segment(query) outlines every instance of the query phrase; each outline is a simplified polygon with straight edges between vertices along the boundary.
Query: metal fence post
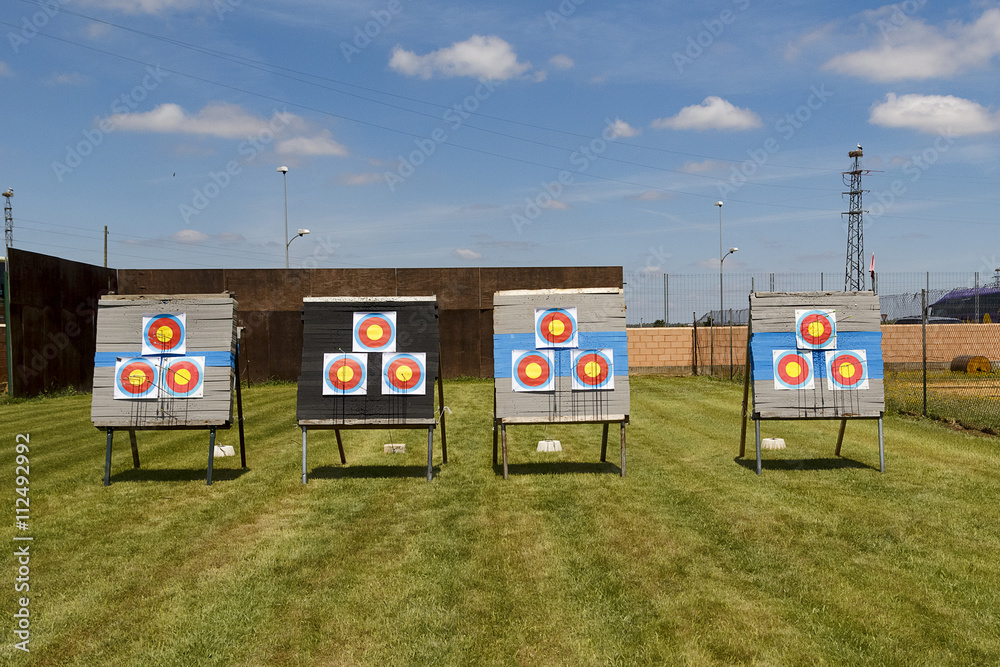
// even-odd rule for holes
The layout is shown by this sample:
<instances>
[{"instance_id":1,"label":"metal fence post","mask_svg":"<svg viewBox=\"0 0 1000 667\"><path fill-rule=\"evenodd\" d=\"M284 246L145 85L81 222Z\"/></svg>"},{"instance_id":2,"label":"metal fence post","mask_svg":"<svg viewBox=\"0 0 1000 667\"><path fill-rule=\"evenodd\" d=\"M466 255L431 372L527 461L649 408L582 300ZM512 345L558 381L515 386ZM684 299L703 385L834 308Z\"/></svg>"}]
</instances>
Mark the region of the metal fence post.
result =
<instances>
[{"instance_id":1,"label":"metal fence post","mask_svg":"<svg viewBox=\"0 0 1000 667\"><path fill-rule=\"evenodd\" d=\"M927 415L927 361L926 338L927 315L926 298L926 289L922 289L921 295L922 313L922 381L923 403L922 413L925 418Z\"/></svg>"}]
</instances>

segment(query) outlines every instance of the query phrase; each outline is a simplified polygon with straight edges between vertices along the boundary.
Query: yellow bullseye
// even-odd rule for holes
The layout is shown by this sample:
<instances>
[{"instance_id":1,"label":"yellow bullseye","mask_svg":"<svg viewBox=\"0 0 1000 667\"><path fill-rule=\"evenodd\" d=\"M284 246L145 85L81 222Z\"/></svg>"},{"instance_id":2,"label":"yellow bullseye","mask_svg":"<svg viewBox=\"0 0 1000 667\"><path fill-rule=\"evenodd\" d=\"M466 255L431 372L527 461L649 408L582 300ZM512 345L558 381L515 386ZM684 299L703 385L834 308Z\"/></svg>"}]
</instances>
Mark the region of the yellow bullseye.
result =
<instances>
[{"instance_id":1,"label":"yellow bullseye","mask_svg":"<svg viewBox=\"0 0 1000 667\"><path fill-rule=\"evenodd\" d=\"M373 341L377 341L381 339L383 335L383 329L380 325L376 324L371 324L368 328L366 332L369 339Z\"/></svg>"},{"instance_id":2,"label":"yellow bullseye","mask_svg":"<svg viewBox=\"0 0 1000 667\"><path fill-rule=\"evenodd\" d=\"M146 373L139 369L135 369L130 372L127 379L130 384L137 387L145 383L147 378Z\"/></svg>"},{"instance_id":3,"label":"yellow bullseye","mask_svg":"<svg viewBox=\"0 0 1000 667\"><path fill-rule=\"evenodd\" d=\"M552 319L549 323L549 332L554 336L561 336L565 330L565 324L560 320L556 319Z\"/></svg>"},{"instance_id":4,"label":"yellow bullseye","mask_svg":"<svg viewBox=\"0 0 1000 667\"><path fill-rule=\"evenodd\" d=\"M395 374L397 379L402 382L405 383L411 380L413 373L412 369L408 366L404 365L400 365L396 370Z\"/></svg>"},{"instance_id":5,"label":"yellow bullseye","mask_svg":"<svg viewBox=\"0 0 1000 667\"><path fill-rule=\"evenodd\" d=\"M192 376L192 372L188 369L180 369L174 373L174 383L178 385L185 385L191 382Z\"/></svg>"},{"instance_id":6,"label":"yellow bullseye","mask_svg":"<svg viewBox=\"0 0 1000 667\"><path fill-rule=\"evenodd\" d=\"M595 361L590 361L585 364L584 371L587 376L593 378L598 377L601 373L601 366Z\"/></svg>"},{"instance_id":7,"label":"yellow bullseye","mask_svg":"<svg viewBox=\"0 0 1000 667\"><path fill-rule=\"evenodd\" d=\"M163 343L168 343L172 339L173 335L172 329L168 326L164 325L159 327L155 332L155 336L158 342Z\"/></svg>"},{"instance_id":8,"label":"yellow bullseye","mask_svg":"<svg viewBox=\"0 0 1000 667\"><path fill-rule=\"evenodd\" d=\"M798 362L792 361L785 366L785 370L786 374L790 377L795 378L799 377L802 373L802 367Z\"/></svg>"},{"instance_id":9,"label":"yellow bullseye","mask_svg":"<svg viewBox=\"0 0 1000 667\"><path fill-rule=\"evenodd\" d=\"M839 365L838 370L840 375L845 379L850 379L856 374L857 370L853 364L849 362L844 362Z\"/></svg>"},{"instance_id":10,"label":"yellow bullseye","mask_svg":"<svg viewBox=\"0 0 1000 667\"><path fill-rule=\"evenodd\" d=\"M339 382L344 383L348 383L352 379L354 375L354 371L349 365L343 365L337 369L336 375Z\"/></svg>"},{"instance_id":11,"label":"yellow bullseye","mask_svg":"<svg viewBox=\"0 0 1000 667\"><path fill-rule=\"evenodd\" d=\"M818 321L813 321L809 323L807 330L810 336L814 338L818 338L822 336L825 330L823 323Z\"/></svg>"},{"instance_id":12,"label":"yellow bullseye","mask_svg":"<svg viewBox=\"0 0 1000 667\"><path fill-rule=\"evenodd\" d=\"M535 362L530 362L525 368L525 373L527 377L533 380L539 378L542 374L542 370L541 365Z\"/></svg>"}]
</instances>

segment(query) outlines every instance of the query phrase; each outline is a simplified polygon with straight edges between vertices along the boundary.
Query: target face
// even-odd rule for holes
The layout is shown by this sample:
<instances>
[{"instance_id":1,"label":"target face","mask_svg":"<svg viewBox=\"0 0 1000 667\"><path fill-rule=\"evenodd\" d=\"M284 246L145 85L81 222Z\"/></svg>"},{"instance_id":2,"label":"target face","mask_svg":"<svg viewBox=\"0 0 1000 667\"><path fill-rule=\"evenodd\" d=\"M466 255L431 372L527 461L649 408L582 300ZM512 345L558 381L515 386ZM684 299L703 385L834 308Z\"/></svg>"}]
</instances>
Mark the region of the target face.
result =
<instances>
[{"instance_id":1,"label":"target face","mask_svg":"<svg viewBox=\"0 0 1000 667\"><path fill-rule=\"evenodd\" d=\"M164 395L176 398L203 398L204 391L205 357L181 357L167 360L161 369L162 375L161 391Z\"/></svg>"},{"instance_id":2,"label":"target face","mask_svg":"<svg viewBox=\"0 0 1000 667\"><path fill-rule=\"evenodd\" d=\"M815 389L815 380L812 353L795 350L774 350L772 354L774 374L774 390L786 390Z\"/></svg>"},{"instance_id":3,"label":"target face","mask_svg":"<svg viewBox=\"0 0 1000 667\"><path fill-rule=\"evenodd\" d=\"M382 394L425 395L426 385L426 353L384 353L382 360Z\"/></svg>"},{"instance_id":4,"label":"target face","mask_svg":"<svg viewBox=\"0 0 1000 667\"><path fill-rule=\"evenodd\" d=\"M578 346L577 308L551 308L547 309L535 308L535 344L537 348L567 347L574 348Z\"/></svg>"},{"instance_id":5,"label":"target face","mask_svg":"<svg viewBox=\"0 0 1000 667\"><path fill-rule=\"evenodd\" d=\"M150 399L158 397L158 377L157 368L151 360L139 357L117 359L115 369L115 376L114 399Z\"/></svg>"},{"instance_id":6,"label":"target face","mask_svg":"<svg viewBox=\"0 0 1000 667\"><path fill-rule=\"evenodd\" d=\"M512 350L512 391L517 392L541 392L553 390L555 373L554 352L550 350Z\"/></svg>"},{"instance_id":7,"label":"target face","mask_svg":"<svg viewBox=\"0 0 1000 667\"><path fill-rule=\"evenodd\" d=\"M186 353L186 314L161 314L142 317L142 347L141 352L142 356L159 355L182 355Z\"/></svg>"},{"instance_id":8,"label":"target face","mask_svg":"<svg viewBox=\"0 0 1000 667\"><path fill-rule=\"evenodd\" d=\"M817 350L836 349L836 319L834 310L813 309L809 310L796 310L796 344L798 349Z\"/></svg>"},{"instance_id":9,"label":"target face","mask_svg":"<svg viewBox=\"0 0 1000 667\"><path fill-rule=\"evenodd\" d=\"M613 349L607 349L574 351L571 355L572 375L572 390L591 390L614 389Z\"/></svg>"},{"instance_id":10,"label":"target face","mask_svg":"<svg viewBox=\"0 0 1000 667\"><path fill-rule=\"evenodd\" d=\"M869 382L866 350L838 350L826 352L826 365L827 385L830 390L869 389Z\"/></svg>"},{"instance_id":11,"label":"target face","mask_svg":"<svg viewBox=\"0 0 1000 667\"><path fill-rule=\"evenodd\" d=\"M353 343L352 352L396 352L396 312L354 312L353 317Z\"/></svg>"},{"instance_id":12,"label":"target face","mask_svg":"<svg viewBox=\"0 0 1000 667\"><path fill-rule=\"evenodd\" d=\"M324 353L323 382L322 395L367 395L367 373L368 355L364 353Z\"/></svg>"}]
</instances>

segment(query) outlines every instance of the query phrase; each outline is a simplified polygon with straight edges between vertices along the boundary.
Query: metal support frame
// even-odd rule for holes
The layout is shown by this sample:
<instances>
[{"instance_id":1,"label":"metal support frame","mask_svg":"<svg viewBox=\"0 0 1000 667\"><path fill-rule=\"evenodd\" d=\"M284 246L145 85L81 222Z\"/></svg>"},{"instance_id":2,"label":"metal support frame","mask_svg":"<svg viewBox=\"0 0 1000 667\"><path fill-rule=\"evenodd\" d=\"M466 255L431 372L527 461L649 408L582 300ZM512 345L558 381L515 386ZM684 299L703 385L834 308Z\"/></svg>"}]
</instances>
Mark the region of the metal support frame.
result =
<instances>
[{"instance_id":1,"label":"metal support frame","mask_svg":"<svg viewBox=\"0 0 1000 667\"><path fill-rule=\"evenodd\" d=\"M335 426L331 425L309 425L299 424L302 431L302 483L307 485L308 475L307 465L308 427L330 429L334 430L338 447L341 463L346 465L346 459L340 431L348 429L369 430L377 428L383 430L401 428L428 428L428 454L427 481L433 481L433 435L435 423L428 424L402 424L386 426L344 425ZM444 430L442 426L442 444L444 440Z\"/></svg>"},{"instance_id":2,"label":"metal support frame","mask_svg":"<svg viewBox=\"0 0 1000 667\"><path fill-rule=\"evenodd\" d=\"M607 446L610 425L614 423L620 423L620 452L621 458L620 475L623 479L626 474L626 424L630 421L627 414L623 420L604 421L594 420L587 420L579 422L558 422L562 423L593 423L602 424L602 439L600 457L600 462L606 462ZM502 458L503 478L508 480L509 474L507 436L507 421L501 418L494 417L493 434L493 466L498 464L497 456L498 434L500 442ZM509 423L525 425L536 424L535 422L524 422L512 421Z\"/></svg>"},{"instance_id":3,"label":"metal support frame","mask_svg":"<svg viewBox=\"0 0 1000 667\"><path fill-rule=\"evenodd\" d=\"M848 420L877 420L880 472L885 473L884 435L883 426L883 415L876 417L852 417L816 418L812 420L826 420L839 419L840 421L835 451L836 456L841 456L841 449ZM760 423L763 419L756 414L752 416L755 426L756 456L756 471L758 475L762 475L761 437L760 430ZM745 454L745 440L741 435L741 445L739 458L743 458ZM796 420L769 419L767 421L794 421ZM745 434L745 418L743 434Z\"/></svg>"},{"instance_id":4,"label":"metal support frame","mask_svg":"<svg viewBox=\"0 0 1000 667\"><path fill-rule=\"evenodd\" d=\"M106 449L105 468L103 482L105 486L111 486L111 472L112 452L115 427L108 426L106 430ZM140 469L140 460L137 442L137 430L172 430L176 429L130 427L126 427L128 432L134 469ZM208 460L206 476L206 484L211 486L214 467L214 451L218 426L209 426L209 443ZM246 468L243 447L241 441L241 455L243 459L242 467ZM200 430L202 429L186 429L181 428L176 430Z\"/></svg>"}]
</instances>

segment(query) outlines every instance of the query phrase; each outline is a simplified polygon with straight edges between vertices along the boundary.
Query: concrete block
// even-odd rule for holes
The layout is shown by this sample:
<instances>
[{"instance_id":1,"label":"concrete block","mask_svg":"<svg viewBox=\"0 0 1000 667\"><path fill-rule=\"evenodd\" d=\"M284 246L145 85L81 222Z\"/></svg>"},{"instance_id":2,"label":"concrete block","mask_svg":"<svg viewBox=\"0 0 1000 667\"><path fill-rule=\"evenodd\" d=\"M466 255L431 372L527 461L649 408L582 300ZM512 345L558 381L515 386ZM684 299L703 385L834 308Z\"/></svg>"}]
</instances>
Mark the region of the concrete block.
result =
<instances>
[{"instance_id":1,"label":"concrete block","mask_svg":"<svg viewBox=\"0 0 1000 667\"><path fill-rule=\"evenodd\" d=\"M406 444L384 444L384 453L389 454L406 454Z\"/></svg>"},{"instance_id":2,"label":"concrete block","mask_svg":"<svg viewBox=\"0 0 1000 667\"><path fill-rule=\"evenodd\" d=\"M543 440L538 442L537 449L538 452L549 452L562 451L561 442L557 440Z\"/></svg>"},{"instance_id":3,"label":"concrete block","mask_svg":"<svg viewBox=\"0 0 1000 667\"><path fill-rule=\"evenodd\" d=\"M214 457L235 456L235 450L233 446L226 446L216 445L214 448Z\"/></svg>"},{"instance_id":4,"label":"concrete block","mask_svg":"<svg viewBox=\"0 0 1000 667\"><path fill-rule=\"evenodd\" d=\"M784 438L763 438L761 442L761 450L771 450L786 449Z\"/></svg>"}]
</instances>

